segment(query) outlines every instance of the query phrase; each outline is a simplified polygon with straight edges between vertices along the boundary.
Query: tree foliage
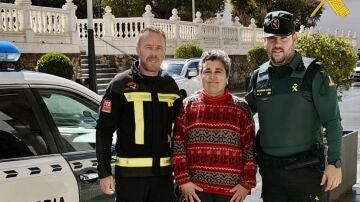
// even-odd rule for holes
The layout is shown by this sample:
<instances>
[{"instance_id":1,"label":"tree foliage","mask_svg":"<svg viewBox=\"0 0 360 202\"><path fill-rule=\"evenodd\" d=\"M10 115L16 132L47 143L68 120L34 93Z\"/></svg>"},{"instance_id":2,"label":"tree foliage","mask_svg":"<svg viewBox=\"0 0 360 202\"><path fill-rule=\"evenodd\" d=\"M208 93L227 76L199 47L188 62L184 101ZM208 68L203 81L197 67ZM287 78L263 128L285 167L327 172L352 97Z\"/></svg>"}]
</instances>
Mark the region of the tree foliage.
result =
<instances>
[{"instance_id":1,"label":"tree foliage","mask_svg":"<svg viewBox=\"0 0 360 202\"><path fill-rule=\"evenodd\" d=\"M61 8L66 2L66 0L31 0L32 4L30 5L37 6L48 7L57 8ZM73 3L77 6L76 15L79 19L87 18L87 9L86 0L73 0ZM99 13L99 8L103 10L103 9L99 7L98 2L102 0L93 0L93 12L95 17L98 17ZM1 0L2 3L13 3L16 1L14 0Z\"/></svg>"},{"instance_id":2,"label":"tree foliage","mask_svg":"<svg viewBox=\"0 0 360 202\"><path fill-rule=\"evenodd\" d=\"M73 66L73 65L70 60L65 54L56 52L51 52L42 56L37 62L36 70L40 72L51 74L65 78L70 79L72 79L74 73Z\"/></svg>"},{"instance_id":3,"label":"tree foliage","mask_svg":"<svg viewBox=\"0 0 360 202\"><path fill-rule=\"evenodd\" d=\"M175 49L175 58L193 58L202 56L203 50L198 44L194 43L183 43Z\"/></svg>"},{"instance_id":4,"label":"tree foliage","mask_svg":"<svg viewBox=\"0 0 360 202\"><path fill-rule=\"evenodd\" d=\"M167 19L171 17L172 13L172 9L175 8L178 10L178 14L182 20L192 21L192 6L191 1L187 0L159 0L155 1L151 0L102 0L102 7L109 6L112 8L112 13L117 17L140 17L145 11L145 7L148 3L152 7L152 11L156 18ZM195 4L196 11L201 11L203 19L207 19L211 17L214 17L216 13L224 10L224 0L214 0L210 1L206 0L196 0L196 6Z\"/></svg>"},{"instance_id":5,"label":"tree foliage","mask_svg":"<svg viewBox=\"0 0 360 202\"><path fill-rule=\"evenodd\" d=\"M230 0L233 6L233 10L232 12L234 16L238 16L240 19L240 23L246 26L250 24L250 19L253 18L256 20L258 27L262 27L263 25L264 19L267 13L273 11L282 10L287 11L294 14L295 23L298 30L301 24L306 27L310 27L315 26L317 22L321 16L323 7L319 10L315 16L311 18L310 15L313 10L320 4L321 0Z\"/></svg>"},{"instance_id":6,"label":"tree foliage","mask_svg":"<svg viewBox=\"0 0 360 202\"><path fill-rule=\"evenodd\" d=\"M325 71L329 73L333 81L337 86L341 93L343 89L347 90L351 85L351 81L349 77L353 70L355 66L357 59L357 52L351 44L348 39L334 36L329 36L324 34L318 33L312 34L299 34L296 49L304 56L312 58L315 58L320 61L324 64ZM266 53L265 46L258 46L249 50L248 55L248 60L251 66L255 65L260 66L258 65L266 62L264 53Z\"/></svg>"},{"instance_id":7,"label":"tree foliage","mask_svg":"<svg viewBox=\"0 0 360 202\"><path fill-rule=\"evenodd\" d=\"M252 69L256 69L257 68L264 63L269 60L269 58L266 51L265 47L262 45L258 46L255 46L248 50L247 55L247 60L250 65Z\"/></svg>"},{"instance_id":8,"label":"tree foliage","mask_svg":"<svg viewBox=\"0 0 360 202\"><path fill-rule=\"evenodd\" d=\"M357 59L357 52L351 44L348 39L338 37L334 36L329 36L319 33L309 35L307 34L300 34L298 39L297 48L302 54L303 56L315 58L321 61L324 65L325 69L330 75L332 79L337 86L340 90L344 89L348 90L351 85L351 81L348 79L355 66Z\"/></svg>"}]
</instances>

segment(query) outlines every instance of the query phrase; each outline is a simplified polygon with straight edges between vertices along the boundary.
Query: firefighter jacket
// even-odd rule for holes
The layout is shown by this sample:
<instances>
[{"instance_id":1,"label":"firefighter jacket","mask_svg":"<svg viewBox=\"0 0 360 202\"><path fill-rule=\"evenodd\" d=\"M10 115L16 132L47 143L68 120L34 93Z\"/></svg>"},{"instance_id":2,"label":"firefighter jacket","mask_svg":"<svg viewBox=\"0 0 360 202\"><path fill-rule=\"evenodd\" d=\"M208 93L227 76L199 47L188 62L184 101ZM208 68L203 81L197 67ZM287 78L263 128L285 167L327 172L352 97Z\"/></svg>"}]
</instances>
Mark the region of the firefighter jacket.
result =
<instances>
[{"instance_id":1,"label":"firefighter jacket","mask_svg":"<svg viewBox=\"0 0 360 202\"><path fill-rule=\"evenodd\" d=\"M138 61L135 61L130 69L119 74L112 80L108 87L101 103L99 116L96 129L96 150L98 162L98 167L99 177L103 178L112 174L111 167L112 156L116 151L115 170L116 176L133 177L171 175L170 145L171 139L172 125L179 108L182 103L181 96L179 89L173 78L164 72L160 71L158 76L151 77L140 74ZM115 151L112 151L112 142L116 142ZM116 135L112 134L116 131Z\"/></svg>"}]
</instances>

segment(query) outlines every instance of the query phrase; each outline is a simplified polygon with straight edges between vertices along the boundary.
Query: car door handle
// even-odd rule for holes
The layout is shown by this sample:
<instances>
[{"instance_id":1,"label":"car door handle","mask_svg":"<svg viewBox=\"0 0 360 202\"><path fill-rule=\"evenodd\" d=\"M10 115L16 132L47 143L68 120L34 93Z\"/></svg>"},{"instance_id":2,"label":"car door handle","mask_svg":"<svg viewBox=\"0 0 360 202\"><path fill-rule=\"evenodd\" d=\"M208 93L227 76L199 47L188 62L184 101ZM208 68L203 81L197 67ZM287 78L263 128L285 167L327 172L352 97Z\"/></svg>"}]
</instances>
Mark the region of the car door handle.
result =
<instances>
[{"instance_id":1,"label":"car door handle","mask_svg":"<svg viewBox=\"0 0 360 202\"><path fill-rule=\"evenodd\" d=\"M98 173L89 173L85 174L81 174L80 173L79 178L81 181L90 182L97 182L95 181L99 178Z\"/></svg>"}]
</instances>

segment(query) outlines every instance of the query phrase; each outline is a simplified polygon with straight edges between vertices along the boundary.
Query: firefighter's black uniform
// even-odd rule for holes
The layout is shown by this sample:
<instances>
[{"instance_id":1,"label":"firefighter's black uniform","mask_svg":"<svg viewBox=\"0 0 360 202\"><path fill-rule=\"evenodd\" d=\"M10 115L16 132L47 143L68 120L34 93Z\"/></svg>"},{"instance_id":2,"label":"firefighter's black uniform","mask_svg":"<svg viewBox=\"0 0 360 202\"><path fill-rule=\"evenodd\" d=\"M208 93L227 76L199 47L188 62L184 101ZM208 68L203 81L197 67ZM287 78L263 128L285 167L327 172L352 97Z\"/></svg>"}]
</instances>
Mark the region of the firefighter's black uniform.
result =
<instances>
[{"instance_id":1,"label":"firefighter's black uniform","mask_svg":"<svg viewBox=\"0 0 360 202\"><path fill-rule=\"evenodd\" d=\"M96 150L98 162L98 167L99 177L103 178L112 174L111 169L112 151L111 151L113 136L115 130L117 139L115 149L116 154L115 167L115 176L117 197L117 201L125 202L162 201L174 201L174 195L170 155L171 157L170 148L172 125L179 108L182 102L180 92L176 83L167 73L160 71L158 76L151 77L140 74L139 67L139 61L132 64L131 69L125 71L114 78L107 89L102 101L99 118L97 122L96 133Z\"/></svg>"}]
</instances>

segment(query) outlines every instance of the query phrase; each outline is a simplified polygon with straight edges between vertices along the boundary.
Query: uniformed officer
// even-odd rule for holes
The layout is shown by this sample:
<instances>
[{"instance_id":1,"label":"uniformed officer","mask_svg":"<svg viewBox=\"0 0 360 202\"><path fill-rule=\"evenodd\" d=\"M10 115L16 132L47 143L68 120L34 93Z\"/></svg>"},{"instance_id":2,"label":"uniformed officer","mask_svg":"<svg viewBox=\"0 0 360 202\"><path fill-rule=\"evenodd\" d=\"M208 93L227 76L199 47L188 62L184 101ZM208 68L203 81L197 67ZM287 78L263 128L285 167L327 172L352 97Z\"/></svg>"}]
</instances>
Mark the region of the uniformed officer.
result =
<instances>
[{"instance_id":1,"label":"uniformed officer","mask_svg":"<svg viewBox=\"0 0 360 202\"><path fill-rule=\"evenodd\" d=\"M116 200L123 202L171 202L175 199L170 156L171 154L170 145L172 125L178 110L182 102L179 89L173 78L166 73L161 71L160 66L165 56L165 49L166 41L164 33L156 28L148 27L140 32L136 50L139 57L139 61L134 62L129 70L119 74L112 80L104 95L100 109L100 114L96 130L96 148L101 191L107 194L112 194L116 190ZM115 130L117 134L115 170L115 185L111 169L111 156L112 138Z\"/></svg>"},{"instance_id":2,"label":"uniformed officer","mask_svg":"<svg viewBox=\"0 0 360 202\"><path fill-rule=\"evenodd\" d=\"M246 98L254 113L258 112L260 130L257 136L257 156L263 183L262 196L265 201L283 202L310 201L327 201L326 191L332 190L340 184L342 179L340 154L341 150L342 129L335 85L323 68L322 64L315 59L303 57L295 49L297 38L294 27L293 16L290 12L276 11L267 14L264 23L264 42L270 60L253 72ZM326 153L328 164L323 164L325 157L324 153L323 136L326 137L328 149ZM322 133L325 127L326 132Z\"/></svg>"}]
</instances>

